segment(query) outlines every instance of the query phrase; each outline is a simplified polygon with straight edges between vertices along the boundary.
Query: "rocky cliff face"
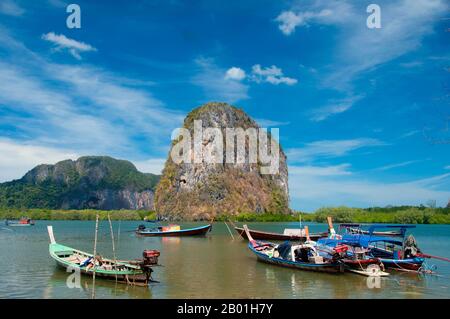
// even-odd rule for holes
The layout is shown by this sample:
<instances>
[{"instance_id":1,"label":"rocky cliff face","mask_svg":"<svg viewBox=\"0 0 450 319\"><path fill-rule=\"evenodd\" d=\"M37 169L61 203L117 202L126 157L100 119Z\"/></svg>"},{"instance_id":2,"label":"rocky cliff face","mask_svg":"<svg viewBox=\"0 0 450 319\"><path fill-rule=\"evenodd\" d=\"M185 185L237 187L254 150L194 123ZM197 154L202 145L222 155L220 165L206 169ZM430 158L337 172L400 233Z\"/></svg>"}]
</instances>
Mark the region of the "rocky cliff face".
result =
<instances>
[{"instance_id":1,"label":"rocky cliff face","mask_svg":"<svg viewBox=\"0 0 450 319\"><path fill-rule=\"evenodd\" d=\"M174 141L163 171L163 175L157 187L155 195L155 208L160 215L175 219L209 219L222 213L235 214L243 212L272 213L289 213L288 178L288 173L285 154L276 142L274 142L279 149L279 156L275 173L264 174L265 163L258 157L256 161L252 161L248 147L252 144L249 134L245 139L245 148L240 148L235 145L227 155L226 144L232 141L238 143L238 138L227 139L230 128L240 128L247 133L249 129L259 130L257 123L241 110L224 103L208 103L190 112L184 122L184 128L192 137L190 141L184 136ZM195 132L198 127L202 129L204 134L196 141ZM208 127L221 132L222 136L215 134L206 134ZM174 161L172 154L179 155L184 158L184 162ZM259 140L257 145L271 145L270 135L268 141ZM191 147L189 151L186 146L180 150L180 146L184 142ZM237 163L237 157L245 160ZM203 159L198 156L200 148ZM223 144L222 150L217 146ZM201 147L196 149L196 144Z\"/></svg>"},{"instance_id":2,"label":"rocky cliff face","mask_svg":"<svg viewBox=\"0 0 450 319\"><path fill-rule=\"evenodd\" d=\"M6 183L0 184L0 206L15 207L77 209L147 209L152 210L154 206L154 188L160 177L152 174L145 174L138 171L133 164L127 161L117 160L110 157L89 156L80 158L76 161L66 160L53 165L39 165L27 173L22 179Z\"/></svg>"}]
</instances>

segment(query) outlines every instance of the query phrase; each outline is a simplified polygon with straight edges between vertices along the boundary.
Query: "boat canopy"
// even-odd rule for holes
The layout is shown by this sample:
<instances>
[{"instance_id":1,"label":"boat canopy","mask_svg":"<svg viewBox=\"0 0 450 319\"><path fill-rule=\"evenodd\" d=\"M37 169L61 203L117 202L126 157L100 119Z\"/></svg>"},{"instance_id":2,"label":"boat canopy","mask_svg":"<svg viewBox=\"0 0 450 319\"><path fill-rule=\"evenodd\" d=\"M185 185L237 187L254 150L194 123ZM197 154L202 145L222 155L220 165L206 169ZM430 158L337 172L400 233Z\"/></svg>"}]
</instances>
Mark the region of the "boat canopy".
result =
<instances>
[{"instance_id":1,"label":"boat canopy","mask_svg":"<svg viewBox=\"0 0 450 319\"><path fill-rule=\"evenodd\" d=\"M390 225L376 224L378 225L373 225L368 228L368 230L369 234L373 234L373 232L377 229L383 229L387 228L391 229L393 228L400 229L400 230L403 236L405 234L407 229L414 228L417 226L413 225Z\"/></svg>"}]
</instances>

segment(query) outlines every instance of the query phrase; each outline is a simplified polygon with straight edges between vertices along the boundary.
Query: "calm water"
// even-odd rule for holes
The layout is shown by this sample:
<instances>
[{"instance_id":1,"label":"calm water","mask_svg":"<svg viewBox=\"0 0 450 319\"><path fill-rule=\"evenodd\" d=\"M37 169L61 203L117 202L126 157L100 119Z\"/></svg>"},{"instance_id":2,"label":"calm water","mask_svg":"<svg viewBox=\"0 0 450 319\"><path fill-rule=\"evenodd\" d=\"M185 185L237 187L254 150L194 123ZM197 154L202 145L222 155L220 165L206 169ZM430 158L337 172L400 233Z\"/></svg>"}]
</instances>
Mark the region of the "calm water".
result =
<instances>
[{"instance_id":1,"label":"calm water","mask_svg":"<svg viewBox=\"0 0 450 319\"><path fill-rule=\"evenodd\" d=\"M160 263L164 266L155 268L154 278L161 283L152 283L148 288L132 287L98 279L95 286L96 298L450 298L450 263L429 259L428 264L436 264L439 275L394 274L381 280L374 288L368 288L367 278L349 273L338 275L323 274L286 269L258 262L248 249L245 242L237 237L233 241L224 223L216 223L206 238L137 238L132 231L139 222L113 222L117 242L117 253L119 259L131 259L140 257L144 249L157 249L161 251ZM0 298L91 298L92 280L82 276L82 288L68 288L66 284L68 273L58 268L48 254L47 224L53 225L56 239L60 243L86 251L93 251L94 222L68 221L38 221L36 226L12 229L0 225ZM423 251L429 254L450 257L450 225L420 225L412 231ZM112 246L108 222L100 222L98 252L104 256L112 256ZM287 227L298 227L297 223L249 223L256 229L280 231ZM322 231L327 228L324 224L309 224L311 231ZM186 222L183 226L200 225Z\"/></svg>"}]
</instances>

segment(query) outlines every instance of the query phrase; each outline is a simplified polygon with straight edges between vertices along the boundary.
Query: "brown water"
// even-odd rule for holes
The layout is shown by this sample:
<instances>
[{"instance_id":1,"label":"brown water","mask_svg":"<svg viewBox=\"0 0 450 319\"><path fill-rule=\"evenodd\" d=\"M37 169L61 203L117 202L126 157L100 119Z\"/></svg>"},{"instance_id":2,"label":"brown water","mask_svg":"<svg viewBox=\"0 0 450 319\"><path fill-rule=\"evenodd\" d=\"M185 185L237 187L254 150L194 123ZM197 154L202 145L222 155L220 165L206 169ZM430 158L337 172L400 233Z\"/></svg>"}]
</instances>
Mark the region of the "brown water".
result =
<instances>
[{"instance_id":1,"label":"brown water","mask_svg":"<svg viewBox=\"0 0 450 319\"><path fill-rule=\"evenodd\" d=\"M131 231L140 223L136 222L113 222L117 245L117 254L120 259L131 259L140 257L144 249L157 249L161 251L160 263L164 266L155 268L153 277L160 283L153 283L147 288L127 286L99 279L95 281L95 298L450 298L450 263L433 260L426 262L436 265L439 276L399 273L382 279L378 283L364 277L348 273L338 275L315 273L283 268L258 262L245 243L233 230L234 241L223 223L215 223L212 231L206 237L164 238L140 238ZM90 298L92 294L92 278L82 277L80 288L69 288L66 283L69 274L58 268L48 254L47 224L53 225L57 242L86 251L93 251L94 222L68 221L38 221L36 226L14 229L0 226L0 278L0 298ZM424 252L431 254L450 257L450 225L419 225L412 231ZM112 256L111 241L108 222L100 222L98 251L105 257ZM297 223L250 223L251 227L264 230L281 231L285 228L299 227ZM308 223L312 232L326 230L326 225ZM183 225L183 227L200 226L197 222Z\"/></svg>"}]
</instances>

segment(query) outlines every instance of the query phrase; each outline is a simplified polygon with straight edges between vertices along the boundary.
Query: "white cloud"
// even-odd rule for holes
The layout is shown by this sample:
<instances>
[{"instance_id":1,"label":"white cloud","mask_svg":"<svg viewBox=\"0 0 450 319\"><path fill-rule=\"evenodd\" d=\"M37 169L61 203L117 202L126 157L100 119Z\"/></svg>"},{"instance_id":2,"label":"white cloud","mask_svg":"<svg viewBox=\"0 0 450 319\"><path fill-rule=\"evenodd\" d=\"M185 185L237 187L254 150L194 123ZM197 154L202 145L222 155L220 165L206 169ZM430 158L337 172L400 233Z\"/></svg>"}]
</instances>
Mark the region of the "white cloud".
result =
<instances>
[{"instance_id":1,"label":"white cloud","mask_svg":"<svg viewBox=\"0 0 450 319\"><path fill-rule=\"evenodd\" d=\"M224 101L229 103L233 103L242 100L248 99L248 86L238 81L232 81L225 79L224 75L226 71L215 64L214 60L210 58L199 58L194 61L199 68L199 72L192 78L192 83L203 88L205 95L208 100Z\"/></svg>"},{"instance_id":2,"label":"white cloud","mask_svg":"<svg viewBox=\"0 0 450 319\"><path fill-rule=\"evenodd\" d=\"M333 11L326 9L316 12L312 12L310 11L295 13L292 11L284 11L274 20L280 23L279 28L283 34L288 35L292 34L295 30L296 27L301 26L307 25L308 21L315 20L320 20L320 19L331 15Z\"/></svg>"},{"instance_id":3,"label":"white cloud","mask_svg":"<svg viewBox=\"0 0 450 319\"><path fill-rule=\"evenodd\" d=\"M67 2L60 0L48 0L48 3L53 6L59 8L66 8L68 4Z\"/></svg>"},{"instance_id":4,"label":"white cloud","mask_svg":"<svg viewBox=\"0 0 450 319\"><path fill-rule=\"evenodd\" d=\"M366 147L382 146L387 144L379 140L371 138L357 138L359 139L337 140L323 140L307 143L303 148L292 148L287 150L287 157L290 162L303 162L312 161L318 158L332 158L344 156L355 150Z\"/></svg>"},{"instance_id":5,"label":"white cloud","mask_svg":"<svg viewBox=\"0 0 450 319\"><path fill-rule=\"evenodd\" d=\"M415 135L421 132L420 130L413 130L408 132L407 132L403 134L399 137L401 139L410 137Z\"/></svg>"},{"instance_id":6,"label":"white cloud","mask_svg":"<svg viewBox=\"0 0 450 319\"><path fill-rule=\"evenodd\" d=\"M246 74L244 70L240 68L236 67L232 67L226 71L225 75L225 79L230 80L235 80L239 81L243 80L246 76Z\"/></svg>"},{"instance_id":7,"label":"white cloud","mask_svg":"<svg viewBox=\"0 0 450 319\"><path fill-rule=\"evenodd\" d=\"M284 76L282 69L277 67L274 65L264 68L257 64L252 66L252 81L259 83L263 82L267 82L276 85L280 84L293 85L299 81L297 79Z\"/></svg>"},{"instance_id":8,"label":"white cloud","mask_svg":"<svg viewBox=\"0 0 450 319\"><path fill-rule=\"evenodd\" d=\"M155 158L151 159L138 161L133 161L133 162L139 171L146 173L150 173L157 174L157 175L161 174L165 164L166 160L167 159L161 158Z\"/></svg>"},{"instance_id":9,"label":"white cloud","mask_svg":"<svg viewBox=\"0 0 450 319\"><path fill-rule=\"evenodd\" d=\"M307 210L311 211L321 207L342 205L360 207L395 205L417 205L425 203L431 199L436 199L439 205L445 205L450 197L449 187L450 181L450 173L440 175L429 178L404 182L391 182L368 180L366 176L348 171L346 164L338 166L320 167L305 166L307 167L289 166L289 181L290 195L293 206L297 209Z\"/></svg>"},{"instance_id":10,"label":"white cloud","mask_svg":"<svg viewBox=\"0 0 450 319\"><path fill-rule=\"evenodd\" d=\"M354 104L363 98L363 94L358 96L351 96L347 98L332 101L329 105L322 107L313 110L311 120L317 122L325 120L331 116L345 112L352 108Z\"/></svg>"},{"instance_id":11,"label":"white cloud","mask_svg":"<svg viewBox=\"0 0 450 319\"><path fill-rule=\"evenodd\" d=\"M3 182L21 178L23 175L34 167L40 164L53 164L59 161L67 159L75 159L79 157L79 155L72 151L68 150L51 148L32 144L28 142L19 142L8 139L0 138L0 159L0 182ZM7 154L7 157L2 155Z\"/></svg>"},{"instance_id":12,"label":"white cloud","mask_svg":"<svg viewBox=\"0 0 450 319\"><path fill-rule=\"evenodd\" d=\"M389 170L395 168L407 166L413 164L424 161L422 160L412 160L410 161L406 161L398 163L387 165L378 168L375 170L383 170L381 171Z\"/></svg>"},{"instance_id":13,"label":"white cloud","mask_svg":"<svg viewBox=\"0 0 450 319\"><path fill-rule=\"evenodd\" d=\"M97 49L90 45L73 39L67 38L64 34L58 35L53 32L51 32L42 35L42 39L50 42L54 44L57 50L62 50L67 49L72 56L79 60L81 59L80 53L83 52L97 51Z\"/></svg>"},{"instance_id":14,"label":"white cloud","mask_svg":"<svg viewBox=\"0 0 450 319\"><path fill-rule=\"evenodd\" d=\"M330 62L331 67L323 73L328 73L324 78L323 83L326 87L330 87L340 90L350 90L352 83L363 72L370 71L381 65L418 48L425 36L432 34L435 23L448 12L449 4L444 0L381 0L377 3L381 8L382 28L374 30L366 27L367 12L356 2L348 0L331 1L325 0L311 0L309 1L294 1L291 9L280 14L276 20L280 23L279 28L284 34L289 35L298 27L306 26L313 23L327 25L333 25L338 28L337 39L338 46L332 50L334 59Z\"/></svg>"},{"instance_id":15,"label":"white cloud","mask_svg":"<svg viewBox=\"0 0 450 319\"><path fill-rule=\"evenodd\" d=\"M148 89L148 81L133 79L85 64L81 65L63 65L51 63L27 48L0 28L0 49L7 49L9 56L0 62L0 107L1 114L0 123L14 128L14 135L30 144L55 149L70 149L79 154L106 154L117 157L140 158L155 154L160 156L167 153L167 143L170 139L171 131L182 123L183 116L179 113L166 108L162 102L152 96ZM148 147L136 147L136 143L141 143Z\"/></svg>"},{"instance_id":16,"label":"white cloud","mask_svg":"<svg viewBox=\"0 0 450 319\"><path fill-rule=\"evenodd\" d=\"M290 175L311 176L332 176L349 175L353 174L349 170L351 164L345 163L347 164L343 164L331 166L289 166L289 173Z\"/></svg>"},{"instance_id":17,"label":"white cloud","mask_svg":"<svg viewBox=\"0 0 450 319\"><path fill-rule=\"evenodd\" d=\"M287 121L276 121L268 119L255 119L259 126L268 128L269 127L278 127L288 125L291 123Z\"/></svg>"},{"instance_id":18,"label":"white cloud","mask_svg":"<svg viewBox=\"0 0 450 319\"><path fill-rule=\"evenodd\" d=\"M81 112L77 109L73 99L68 95L61 93L46 86L40 78L30 75L24 70L6 64L0 63L0 99L3 109L15 112L19 111L29 115L11 123L23 133L32 138L53 145L63 143L79 149L84 149L93 147L107 149L117 149L126 144L125 133L118 128L109 123L106 116L95 116L86 112Z\"/></svg>"},{"instance_id":19,"label":"white cloud","mask_svg":"<svg viewBox=\"0 0 450 319\"><path fill-rule=\"evenodd\" d=\"M18 5L15 1L11 0L2 0L0 3L0 13L7 15L14 16L20 16L24 14L25 10Z\"/></svg>"}]
</instances>

